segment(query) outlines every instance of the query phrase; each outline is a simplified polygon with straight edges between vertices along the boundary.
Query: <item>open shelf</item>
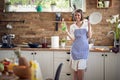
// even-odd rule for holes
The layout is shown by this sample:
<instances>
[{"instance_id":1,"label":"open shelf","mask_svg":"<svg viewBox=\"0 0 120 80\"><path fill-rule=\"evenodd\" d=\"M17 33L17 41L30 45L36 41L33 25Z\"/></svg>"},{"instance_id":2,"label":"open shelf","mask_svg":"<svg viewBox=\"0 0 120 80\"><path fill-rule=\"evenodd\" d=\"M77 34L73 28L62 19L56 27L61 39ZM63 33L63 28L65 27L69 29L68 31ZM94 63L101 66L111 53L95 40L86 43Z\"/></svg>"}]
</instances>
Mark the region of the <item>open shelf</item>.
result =
<instances>
[{"instance_id":1,"label":"open shelf","mask_svg":"<svg viewBox=\"0 0 120 80\"><path fill-rule=\"evenodd\" d=\"M112 0L97 0L97 8L104 8L102 9L106 8L110 8L112 5Z\"/></svg>"},{"instance_id":2,"label":"open shelf","mask_svg":"<svg viewBox=\"0 0 120 80\"><path fill-rule=\"evenodd\" d=\"M74 21L64 21L67 23L74 23ZM51 21L57 23L61 23L63 21Z\"/></svg>"}]
</instances>

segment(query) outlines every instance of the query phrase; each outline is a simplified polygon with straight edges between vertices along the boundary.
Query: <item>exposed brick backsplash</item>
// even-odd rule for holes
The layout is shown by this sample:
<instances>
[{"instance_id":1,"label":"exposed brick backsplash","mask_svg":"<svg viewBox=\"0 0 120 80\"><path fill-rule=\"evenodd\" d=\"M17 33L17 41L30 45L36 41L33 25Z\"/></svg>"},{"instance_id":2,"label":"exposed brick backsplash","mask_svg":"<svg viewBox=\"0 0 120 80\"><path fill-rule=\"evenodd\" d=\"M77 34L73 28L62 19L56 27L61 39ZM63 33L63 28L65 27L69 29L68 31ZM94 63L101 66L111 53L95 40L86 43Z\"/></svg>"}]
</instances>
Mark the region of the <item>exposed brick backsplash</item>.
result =
<instances>
[{"instance_id":1,"label":"exposed brick backsplash","mask_svg":"<svg viewBox=\"0 0 120 80\"><path fill-rule=\"evenodd\" d=\"M16 44L22 44L24 42L39 42L41 45L43 37L47 37L47 41L49 45L51 41L50 37L54 35L59 35L60 37L60 38L68 36L63 32L61 31L60 22L59 25L59 30L57 31L55 31L55 13L53 12L20 12L14 13L16 12L10 12L4 13L3 10L3 0L0 0L0 20L23 20L26 22L0 22L0 43L1 41L2 43L1 38L4 32L5 33L9 34L12 33L16 35L15 39L13 39L13 42ZM103 18L101 22L95 25L92 25L93 34L92 38L96 39L95 40L95 45L106 46L104 45L110 46L108 45L113 45L113 36L109 37L106 36L108 31L113 30L107 22L106 24L106 19L110 17L111 15L120 14L120 4L119 6L120 0L112 0L112 7L111 7L107 9L98 9L97 7L96 0L86 0L87 3L86 8L87 8L85 14L84 12L85 17L90 15L93 12L97 12L95 11L102 13L102 16ZM70 12L62 12L62 17L66 19L64 20L70 20L71 14ZM8 30L6 27L6 26L8 23L12 25L13 27L13 29L12 30ZM67 45L71 45L72 42L68 40ZM69 25L72 23L67 23L69 30Z\"/></svg>"}]
</instances>

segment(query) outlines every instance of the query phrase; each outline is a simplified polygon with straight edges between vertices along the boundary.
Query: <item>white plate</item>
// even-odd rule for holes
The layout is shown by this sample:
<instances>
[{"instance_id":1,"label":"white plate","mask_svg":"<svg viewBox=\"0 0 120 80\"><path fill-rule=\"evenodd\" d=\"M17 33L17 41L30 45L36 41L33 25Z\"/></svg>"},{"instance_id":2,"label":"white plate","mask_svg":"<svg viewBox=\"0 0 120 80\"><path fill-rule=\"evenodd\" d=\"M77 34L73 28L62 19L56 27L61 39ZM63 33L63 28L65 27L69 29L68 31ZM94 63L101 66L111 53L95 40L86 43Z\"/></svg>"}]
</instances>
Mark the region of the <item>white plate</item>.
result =
<instances>
[{"instance_id":1,"label":"white plate","mask_svg":"<svg viewBox=\"0 0 120 80\"><path fill-rule=\"evenodd\" d=\"M102 18L102 14L98 12L92 12L94 13L90 14L89 19L90 23L93 24L97 24L101 22Z\"/></svg>"}]
</instances>

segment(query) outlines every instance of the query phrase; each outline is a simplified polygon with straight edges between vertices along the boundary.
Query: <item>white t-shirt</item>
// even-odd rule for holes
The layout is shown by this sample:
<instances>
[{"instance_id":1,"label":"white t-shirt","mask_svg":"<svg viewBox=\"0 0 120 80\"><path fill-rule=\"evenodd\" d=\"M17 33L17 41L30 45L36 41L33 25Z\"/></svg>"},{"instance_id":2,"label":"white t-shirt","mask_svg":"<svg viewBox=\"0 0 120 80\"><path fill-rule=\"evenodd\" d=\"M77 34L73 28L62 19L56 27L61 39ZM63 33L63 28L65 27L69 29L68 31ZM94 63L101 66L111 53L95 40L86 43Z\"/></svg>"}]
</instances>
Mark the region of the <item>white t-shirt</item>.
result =
<instances>
[{"instance_id":1,"label":"white t-shirt","mask_svg":"<svg viewBox=\"0 0 120 80\"><path fill-rule=\"evenodd\" d=\"M86 29L88 32L88 20L84 19L86 20L83 20L83 25L82 23L81 27L78 27L76 24L76 22L71 25L70 28L70 33L73 38L75 38L74 35L75 28L76 29Z\"/></svg>"}]
</instances>

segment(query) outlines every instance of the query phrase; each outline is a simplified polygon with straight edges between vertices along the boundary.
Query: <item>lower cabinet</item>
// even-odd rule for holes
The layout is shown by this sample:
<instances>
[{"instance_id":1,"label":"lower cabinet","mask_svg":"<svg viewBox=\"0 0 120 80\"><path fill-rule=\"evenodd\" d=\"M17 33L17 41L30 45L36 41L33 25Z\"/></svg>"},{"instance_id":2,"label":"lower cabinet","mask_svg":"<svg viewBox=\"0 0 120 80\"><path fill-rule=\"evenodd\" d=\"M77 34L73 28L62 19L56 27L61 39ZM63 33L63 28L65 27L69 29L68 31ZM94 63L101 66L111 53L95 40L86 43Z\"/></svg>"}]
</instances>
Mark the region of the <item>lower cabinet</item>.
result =
<instances>
[{"instance_id":1,"label":"lower cabinet","mask_svg":"<svg viewBox=\"0 0 120 80\"><path fill-rule=\"evenodd\" d=\"M37 60L39 62L42 74L43 78L43 80L46 80L48 78L53 78L53 51L22 51L23 56L24 56L29 60Z\"/></svg>"},{"instance_id":2,"label":"lower cabinet","mask_svg":"<svg viewBox=\"0 0 120 80\"><path fill-rule=\"evenodd\" d=\"M12 50L0 50L0 60L2 60L6 58L13 60L15 60L13 59L17 56L14 55L14 51Z\"/></svg>"},{"instance_id":3,"label":"lower cabinet","mask_svg":"<svg viewBox=\"0 0 120 80\"><path fill-rule=\"evenodd\" d=\"M89 55L87 63L87 70L85 71L84 80L104 80L104 65L103 67L104 63L104 57L102 55L103 53L98 52L100 53L94 52L90 52Z\"/></svg>"},{"instance_id":4,"label":"lower cabinet","mask_svg":"<svg viewBox=\"0 0 120 80\"><path fill-rule=\"evenodd\" d=\"M120 61L119 63L120 59L120 53L116 54L112 53L108 52L110 53L93 52L91 52L88 59L88 67L86 73L85 71L85 76L84 80L120 80L120 71L119 66L120 68Z\"/></svg>"},{"instance_id":5,"label":"lower cabinet","mask_svg":"<svg viewBox=\"0 0 120 80\"><path fill-rule=\"evenodd\" d=\"M105 71L105 80L120 80L120 68L119 70L120 66L120 53L115 54L113 53L106 53L105 56L105 69L104 67Z\"/></svg>"},{"instance_id":6,"label":"lower cabinet","mask_svg":"<svg viewBox=\"0 0 120 80\"><path fill-rule=\"evenodd\" d=\"M85 71L84 80L120 80L120 53L114 54L115 53L105 52L90 52L89 55L87 63L87 70ZM26 57L29 61L32 60L37 60L39 62L43 77L43 80L46 80L48 78L54 78L56 71L57 68L60 63L63 63L62 70L60 76L60 80L73 80L73 73L72 69L71 69L69 64L70 58L70 53L66 51L24 51L26 50L22 51L22 55ZM5 58L15 59L16 57L16 55L15 55L13 50L0 50L0 60L3 60Z\"/></svg>"},{"instance_id":7,"label":"lower cabinet","mask_svg":"<svg viewBox=\"0 0 120 80\"><path fill-rule=\"evenodd\" d=\"M54 74L53 76L53 51L38 51L37 54L36 58L40 64L41 69L43 77L43 80L45 80L49 78L53 78Z\"/></svg>"},{"instance_id":8,"label":"lower cabinet","mask_svg":"<svg viewBox=\"0 0 120 80\"><path fill-rule=\"evenodd\" d=\"M65 51L54 51L54 76L56 72L56 70L57 68L60 63L64 63L63 64L60 76L60 80L73 80L73 72L70 67L69 63L70 59L70 53Z\"/></svg>"},{"instance_id":9,"label":"lower cabinet","mask_svg":"<svg viewBox=\"0 0 120 80\"><path fill-rule=\"evenodd\" d=\"M118 80L120 80L120 68L119 70L120 66L120 52L119 52L117 57L118 61L117 59L118 66L117 70L119 71L118 73L119 77L118 75Z\"/></svg>"}]
</instances>

